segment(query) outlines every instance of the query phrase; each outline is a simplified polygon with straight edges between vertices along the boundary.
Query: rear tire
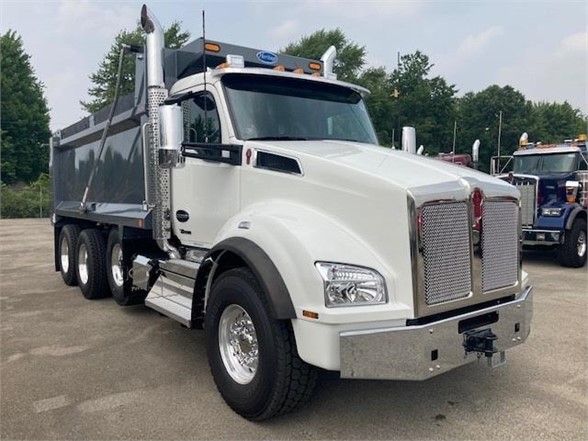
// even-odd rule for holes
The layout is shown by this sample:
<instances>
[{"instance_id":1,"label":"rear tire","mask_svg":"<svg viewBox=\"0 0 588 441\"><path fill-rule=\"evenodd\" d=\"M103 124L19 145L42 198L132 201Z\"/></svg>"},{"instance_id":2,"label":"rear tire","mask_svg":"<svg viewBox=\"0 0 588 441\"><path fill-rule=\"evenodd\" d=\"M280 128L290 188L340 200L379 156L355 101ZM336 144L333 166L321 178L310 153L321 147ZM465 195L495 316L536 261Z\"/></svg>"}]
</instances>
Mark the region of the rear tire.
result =
<instances>
[{"instance_id":1,"label":"rear tire","mask_svg":"<svg viewBox=\"0 0 588 441\"><path fill-rule=\"evenodd\" d=\"M587 259L587 225L585 219L576 219L573 224L571 229L566 232L564 243L560 247L558 251L558 258L561 265L567 267L579 268L585 266Z\"/></svg>"},{"instance_id":2,"label":"rear tire","mask_svg":"<svg viewBox=\"0 0 588 441\"><path fill-rule=\"evenodd\" d=\"M106 270L109 286L114 299L118 305L123 306L133 305L142 303L146 297L146 293L141 290L133 288L132 279L129 274L132 263L123 253L123 247L118 230L115 228L109 233L106 250Z\"/></svg>"},{"instance_id":3,"label":"rear tire","mask_svg":"<svg viewBox=\"0 0 588 441\"><path fill-rule=\"evenodd\" d=\"M100 231L93 229L87 229L82 231L79 237L77 249L77 261L76 270L78 282L81 291L85 298L93 300L106 297L110 295L106 273L106 261L105 257L106 249L105 241Z\"/></svg>"},{"instance_id":4,"label":"rear tire","mask_svg":"<svg viewBox=\"0 0 588 441\"><path fill-rule=\"evenodd\" d=\"M79 226L72 224L68 225L65 225L61 230L58 242L58 250L59 266L62 277L66 285L70 286L74 286L78 285L77 278L76 268L77 264L77 247L80 230Z\"/></svg>"},{"instance_id":5,"label":"rear tire","mask_svg":"<svg viewBox=\"0 0 588 441\"><path fill-rule=\"evenodd\" d=\"M290 411L308 401L316 384L317 368L306 363L299 357L290 321L272 319L269 315L267 301L262 289L255 277L247 268L237 268L226 271L214 282L207 309L205 325L207 353L212 374L218 389L227 404L238 414L250 420L259 421Z\"/></svg>"}]
</instances>

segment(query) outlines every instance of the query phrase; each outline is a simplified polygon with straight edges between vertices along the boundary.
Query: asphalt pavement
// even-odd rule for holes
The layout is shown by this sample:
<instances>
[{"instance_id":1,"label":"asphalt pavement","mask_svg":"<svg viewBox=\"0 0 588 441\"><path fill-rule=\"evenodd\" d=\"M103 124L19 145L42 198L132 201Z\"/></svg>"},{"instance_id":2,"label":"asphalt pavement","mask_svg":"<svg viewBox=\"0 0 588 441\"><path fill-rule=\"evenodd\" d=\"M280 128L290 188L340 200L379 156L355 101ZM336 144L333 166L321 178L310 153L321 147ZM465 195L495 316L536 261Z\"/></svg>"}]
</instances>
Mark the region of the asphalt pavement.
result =
<instances>
[{"instance_id":1,"label":"asphalt pavement","mask_svg":"<svg viewBox=\"0 0 588 441\"><path fill-rule=\"evenodd\" d=\"M588 269L561 268L550 253L525 254L524 269L531 275L534 286L534 318L528 342L507 352L507 366L491 369L477 362L423 382L339 380L336 375L322 375L313 399L304 409L261 423L252 423L233 413L218 394L208 368L203 331L189 330L143 306L119 308L112 299L85 301L77 287L67 287L54 269L52 229L48 220L0 220L0 439L85 440L273 439L516 440L588 440Z\"/></svg>"}]
</instances>

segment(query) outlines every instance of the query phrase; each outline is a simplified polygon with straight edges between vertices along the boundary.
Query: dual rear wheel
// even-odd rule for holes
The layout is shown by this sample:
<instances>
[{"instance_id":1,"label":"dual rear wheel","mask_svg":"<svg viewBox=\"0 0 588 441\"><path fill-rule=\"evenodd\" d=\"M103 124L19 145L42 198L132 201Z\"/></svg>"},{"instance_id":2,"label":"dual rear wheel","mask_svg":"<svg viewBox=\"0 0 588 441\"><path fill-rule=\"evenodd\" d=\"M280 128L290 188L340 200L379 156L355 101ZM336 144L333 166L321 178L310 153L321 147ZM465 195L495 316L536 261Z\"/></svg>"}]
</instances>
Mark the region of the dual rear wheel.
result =
<instances>
[{"instance_id":1,"label":"dual rear wheel","mask_svg":"<svg viewBox=\"0 0 588 441\"><path fill-rule=\"evenodd\" d=\"M70 286L78 285L85 298L90 299L99 299L112 295L117 303L121 305L129 305L138 303L144 300L145 294L141 291L133 291L132 282L129 276L130 259L124 256L122 243L117 229L111 229L106 240L104 232L91 228L82 230L79 226L71 224L63 227L61 231L58 243L58 254L60 270L64 282Z\"/></svg>"}]
</instances>

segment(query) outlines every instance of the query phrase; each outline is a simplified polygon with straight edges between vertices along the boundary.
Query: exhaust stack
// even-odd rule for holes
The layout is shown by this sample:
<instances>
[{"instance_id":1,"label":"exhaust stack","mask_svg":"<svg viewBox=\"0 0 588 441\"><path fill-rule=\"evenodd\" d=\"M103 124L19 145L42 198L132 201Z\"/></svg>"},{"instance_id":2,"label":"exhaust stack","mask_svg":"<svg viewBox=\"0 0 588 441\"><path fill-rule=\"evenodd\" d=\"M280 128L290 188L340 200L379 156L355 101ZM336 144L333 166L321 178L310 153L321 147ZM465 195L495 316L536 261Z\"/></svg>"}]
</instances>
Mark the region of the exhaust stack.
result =
<instances>
[{"instance_id":1,"label":"exhaust stack","mask_svg":"<svg viewBox=\"0 0 588 441\"><path fill-rule=\"evenodd\" d=\"M416 132L414 127L406 126L402 128L402 150L416 155Z\"/></svg>"},{"instance_id":2,"label":"exhaust stack","mask_svg":"<svg viewBox=\"0 0 588 441\"><path fill-rule=\"evenodd\" d=\"M178 258L181 254L167 242L171 235L171 223L169 214L171 209L170 180L170 170L159 162L159 152L161 145L161 135L162 129L159 114L160 107L168 97L168 92L165 87L163 65L164 34L161 26L155 16L144 4L141 10L141 25L146 34L146 57L147 89L148 135L148 139L143 141L144 148L143 155L147 165L146 170L146 207L153 209L153 236L159 247L172 258Z\"/></svg>"},{"instance_id":3,"label":"exhaust stack","mask_svg":"<svg viewBox=\"0 0 588 441\"><path fill-rule=\"evenodd\" d=\"M148 87L164 87L163 68L163 58L162 54L164 47L164 33L162 28L154 14L148 9L146 5L142 5L140 22L142 28L146 34L147 60L147 77Z\"/></svg>"}]
</instances>

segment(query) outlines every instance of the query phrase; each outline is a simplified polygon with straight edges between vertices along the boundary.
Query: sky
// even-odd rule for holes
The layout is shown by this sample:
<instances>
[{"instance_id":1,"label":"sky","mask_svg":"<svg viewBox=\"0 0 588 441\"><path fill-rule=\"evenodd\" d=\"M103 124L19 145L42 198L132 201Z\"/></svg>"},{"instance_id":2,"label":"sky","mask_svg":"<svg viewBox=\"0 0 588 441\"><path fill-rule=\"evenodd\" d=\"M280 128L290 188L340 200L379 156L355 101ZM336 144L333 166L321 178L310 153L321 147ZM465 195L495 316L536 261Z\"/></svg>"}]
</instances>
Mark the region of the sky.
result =
<instances>
[{"instance_id":1,"label":"sky","mask_svg":"<svg viewBox=\"0 0 588 441\"><path fill-rule=\"evenodd\" d=\"M396 66L397 54L407 54L419 50L428 55L433 64L432 75L441 75L459 90L459 95L482 90L493 84L510 85L533 101L568 102L588 115L588 1L442 1L424 0L402 1L331 1L309 0L292 2L262 1L216 1L212 2L190 1L148 1L148 5L165 28L177 19L196 38L200 37L202 9L206 11L206 32L209 39L267 50L275 51L317 30L339 28L355 43L366 46L368 66L383 66L390 70ZM70 0L52 1L0 0L0 31L13 30L20 34L37 76L44 85L51 114L51 130L58 130L86 116L78 101L88 99L89 75L95 71L120 29L134 30L143 1L124 1Z\"/></svg>"}]
</instances>

